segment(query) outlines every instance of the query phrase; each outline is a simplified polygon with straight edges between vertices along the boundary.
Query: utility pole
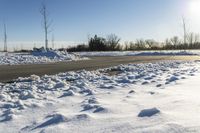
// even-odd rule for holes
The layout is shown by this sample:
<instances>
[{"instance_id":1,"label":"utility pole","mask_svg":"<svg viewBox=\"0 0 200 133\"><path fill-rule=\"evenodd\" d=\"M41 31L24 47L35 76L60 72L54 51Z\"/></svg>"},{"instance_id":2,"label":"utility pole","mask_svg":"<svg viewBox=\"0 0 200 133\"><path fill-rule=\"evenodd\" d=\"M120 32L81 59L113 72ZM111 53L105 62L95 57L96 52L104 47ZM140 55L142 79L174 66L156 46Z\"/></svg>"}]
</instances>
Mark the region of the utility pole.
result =
<instances>
[{"instance_id":1,"label":"utility pole","mask_svg":"<svg viewBox=\"0 0 200 133\"><path fill-rule=\"evenodd\" d=\"M4 22L4 52L7 52L7 35L6 24Z\"/></svg>"}]
</instances>

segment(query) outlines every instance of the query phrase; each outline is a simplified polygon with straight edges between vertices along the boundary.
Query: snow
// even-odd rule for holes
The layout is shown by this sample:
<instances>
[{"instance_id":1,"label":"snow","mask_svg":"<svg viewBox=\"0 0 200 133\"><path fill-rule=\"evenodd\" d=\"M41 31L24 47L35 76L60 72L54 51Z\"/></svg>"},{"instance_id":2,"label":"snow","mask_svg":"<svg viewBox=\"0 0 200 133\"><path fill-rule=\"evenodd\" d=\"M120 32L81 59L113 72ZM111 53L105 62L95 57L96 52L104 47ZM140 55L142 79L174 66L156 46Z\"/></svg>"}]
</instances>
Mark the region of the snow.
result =
<instances>
[{"instance_id":1,"label":"snow","mask_svg":"<svg viewBox=\"0 0 200 133\"><path fill-rule=\"evenodd\" d=\"M123 51L107 52L77 52L75 53L81 56L91 57L92 56L164 56L175 55L184 56L184 55L186 56L191 55L189 56L194 55L200 55L200 52L199 51L191 50L184 51L172 50L174 51L170 50L166 51L167 50L164 50L160 51Z\"/></svg>"},{"instance_id":2,"label":"snow","mask_svg":"<svg viewBox=\"0 0 200 133\"><path fill-rule=\"evenodd\" d=\"M19 78L15 83L0 84L0 132L5 130L9 133L18 132L24 133L29 132L41 132L43 133L56 132L60 133L65 132L81 132L85 133L96 132L120 132L118 133L127 132L171 132L199 132L200 128L200 108L199 103L200 99L199 95L200 61L163 61L165 62L138 64L134 64L122 65L94 71L84 71L60 73L56 75L46 75L42 77L35 75L24 78ZM110 75L109 71L118 71L118 75Z\"/></svg>"},{"instance_id":3,"label":"snow","mask_svg":"<svg viewBox=\"0 0 200 133\"><path fill-rule=\"evenodd\" d=\"M12 65L31 64L37 64L50 63L68 61L78 60L82 60L89 59L86 57L99 56L167 56L171 55L186 56L195 56L195 55L199 56L200 54L200 52L198 51L193 50L190 50L186 51L125 51L105 52L77 52L69 54L69 53L62 51L63 52L59 51L35 51L31 53L10 53L0 52L0 65Z\"/></svg>"},{"instance_id":4,"label":"snow","mask_svg":"<svg viewBox=\"0 0 200 133\"><path fill-rule=\"evenodd\" d=\"M73 54L68 54L67 52L53 51L39 51L41 52L34 51L36 52L28 53L0 53L0 65L12 65L29 64L35 64L50 63L55 62L68 61L77 60L88 59L86 58L81 58Z\"/></svg>"},{"instance_id":5,"label":"snow","mask_svg":"<svg viewBox=\"0 0 200 133\"><path fill-rule=\"evenodd\" d=\"M141 111L138 115L138 117L150 117L158 113L160 113L160 111L156 108L155 107L150 109L145 109Z\"/></svg>"}]
</instances>

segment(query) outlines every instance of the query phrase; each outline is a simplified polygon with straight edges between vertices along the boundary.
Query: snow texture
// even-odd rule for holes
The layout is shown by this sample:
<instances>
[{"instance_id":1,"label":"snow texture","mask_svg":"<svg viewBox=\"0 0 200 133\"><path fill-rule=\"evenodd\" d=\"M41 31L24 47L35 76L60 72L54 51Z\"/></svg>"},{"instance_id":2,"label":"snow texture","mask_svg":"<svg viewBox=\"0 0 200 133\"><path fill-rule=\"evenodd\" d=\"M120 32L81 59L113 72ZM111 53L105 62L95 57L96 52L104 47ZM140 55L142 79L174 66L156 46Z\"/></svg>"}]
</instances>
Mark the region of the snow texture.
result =
<instances>
[{"instance_id":1,"label":"snow texture","mask_svg":"<svg viewBox=\"0 0 200 133\"><path fill-rule=\"evenodd\" d=\"M30 132L37 132L44 133L55 132L59 133L66 132L75 132L90 133L95 132L99 133L106 132L130 133L134 132L138 133L143 132L168 132L172 133L183 132L199 132L200 128L199 103L200 99L199 95L200 61L194 61L188 62L184 61L166 61L157 63L135 64L122 65L94 71L84 71L60 73L56 75L46 75L42 77L35 75L24 78L19 78L14 83L0 84L0 132L5 132L9 133L18 132L25 133ZM115 75L109 75L109 71L120 71Z\"/></svg>"},{"instance_id":2,"label":"snow texture","mask_svg":"<svg viewBox=\"0 0 200 133\"><path fill-rule=\"evenodd\" d=\"M0 65L12 65L29 64L35 64L50 63L54 62L69 61L75 60L88 59L86 58L81 58L78 56L74 54L70 54L66 52L54 51L34 51L36 52L28 53L0 53Z\"/></svg>"},{"instance_id":3,"label":"snow texture","mask_svg":"<svg viewBox=\"0 0 200 133\"><path fill-rule=\"evenodd\" d=\"M173 51L169 50L168 51L162 50L164 51L127 51L121 52L123 51L107 52L77 52L75 53L81 56L85 56L89 57L94 56L167 56L171 55L186 56L191 55L189 56L194 55L200 55L200 52L199 51L191 50L186 51L174 50Z\"/></svg>"}]
</instances>

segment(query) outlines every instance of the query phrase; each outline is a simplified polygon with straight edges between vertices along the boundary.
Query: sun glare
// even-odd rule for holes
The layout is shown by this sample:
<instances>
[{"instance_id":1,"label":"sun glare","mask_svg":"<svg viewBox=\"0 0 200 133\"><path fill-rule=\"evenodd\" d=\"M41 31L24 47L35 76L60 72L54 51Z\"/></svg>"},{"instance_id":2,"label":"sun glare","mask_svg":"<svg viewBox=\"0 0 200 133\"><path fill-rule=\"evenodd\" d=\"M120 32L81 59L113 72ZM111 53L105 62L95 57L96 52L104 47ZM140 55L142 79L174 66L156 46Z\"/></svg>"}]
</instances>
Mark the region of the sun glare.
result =
<instances>
[{"instance_id":1,"label":"sun glare","mask_svg":"<svg viewBox=\"0 0 200 133\"><path fill-rule=\"evenodd\" d=\"M189 5L190 15L192 15L192 17L199 17L200 15L200 0L192 0Z\"/></svg>"}]
</instances>

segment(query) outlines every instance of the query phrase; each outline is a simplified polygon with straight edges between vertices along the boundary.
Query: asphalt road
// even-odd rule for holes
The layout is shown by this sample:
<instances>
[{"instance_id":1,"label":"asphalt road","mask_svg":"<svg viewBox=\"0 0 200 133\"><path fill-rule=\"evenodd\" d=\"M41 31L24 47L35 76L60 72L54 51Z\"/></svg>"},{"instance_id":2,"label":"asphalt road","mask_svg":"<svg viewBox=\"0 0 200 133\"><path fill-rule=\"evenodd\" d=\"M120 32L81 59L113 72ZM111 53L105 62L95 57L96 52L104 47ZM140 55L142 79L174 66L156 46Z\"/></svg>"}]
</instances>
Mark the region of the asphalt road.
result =
<instances>
[{"instance_id":1,"label":"asphalt road","mask_svg":"<svg viewBox=\"0 0 200 133\"><path fill-rule=\"evenodd\" d=\"M23 65L15 65L11 66L7 65L6 66L0 65L0 82L10 82L19 77L27 77L33 74L35 74L41 76L46 74L50 75L52 74L56 74L60 72L75 71L84 69L87 70L92 70L114 66L121 64L136 63L140 63L155 62L165 60L200 60L200 56L122 56L118 57L93 57L89 60L74 61L45 64L41 64Z\"/></svg>"}]
</instances>

